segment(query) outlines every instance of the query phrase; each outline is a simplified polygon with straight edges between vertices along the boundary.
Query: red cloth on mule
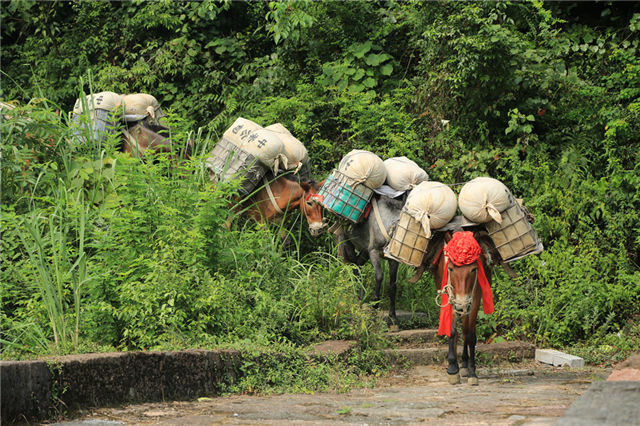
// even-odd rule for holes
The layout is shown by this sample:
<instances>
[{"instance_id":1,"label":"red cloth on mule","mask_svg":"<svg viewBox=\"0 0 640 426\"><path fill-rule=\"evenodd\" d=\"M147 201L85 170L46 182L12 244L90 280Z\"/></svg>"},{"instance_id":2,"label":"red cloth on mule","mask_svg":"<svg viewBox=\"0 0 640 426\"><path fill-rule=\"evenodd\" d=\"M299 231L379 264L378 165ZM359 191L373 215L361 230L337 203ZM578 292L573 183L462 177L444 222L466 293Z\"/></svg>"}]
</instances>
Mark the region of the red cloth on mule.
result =
<instances>
[{"instance_id":1,"label":"red cloth on mule","mask_svg":"<svg viewBox=\"0 0 640 426\"><path fill-rule=\"evenodd\" d=\"M455 233L452 239L443 249L447 257L443 275L443 280L441 284L441 290L448 282L448 262L451 261L457 266L469 265L477 260L477 276L482 290L483 310L486 315L494 312L494 306L492 292L479 257L483 251L471 232L466 231ZM438 334L450 336L453 317L453 306L448 304L449 298L447 294L443 292L442 297L443 308L441 306L440 321Z\"/></svg>"}]
</instances>

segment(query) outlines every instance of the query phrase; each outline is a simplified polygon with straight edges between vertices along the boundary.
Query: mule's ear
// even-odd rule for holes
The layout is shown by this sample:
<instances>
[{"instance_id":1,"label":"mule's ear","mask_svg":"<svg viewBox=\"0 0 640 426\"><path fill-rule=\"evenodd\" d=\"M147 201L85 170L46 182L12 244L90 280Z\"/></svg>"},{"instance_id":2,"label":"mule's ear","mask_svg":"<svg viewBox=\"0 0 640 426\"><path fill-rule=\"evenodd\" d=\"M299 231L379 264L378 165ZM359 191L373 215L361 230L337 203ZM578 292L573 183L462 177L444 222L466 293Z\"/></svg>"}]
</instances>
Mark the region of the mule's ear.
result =
<instances>
[{"instance_id":1,"label":"mule's ear","mask_svg":"<svg viewBox=\"0 0 640 426\"><path fill-rule=\"evenodd\" d=\"M301 180L300 183L301 188L306 192L309 192L312 188L311 184L309 182Z\"/></svg>"}]
</instances>

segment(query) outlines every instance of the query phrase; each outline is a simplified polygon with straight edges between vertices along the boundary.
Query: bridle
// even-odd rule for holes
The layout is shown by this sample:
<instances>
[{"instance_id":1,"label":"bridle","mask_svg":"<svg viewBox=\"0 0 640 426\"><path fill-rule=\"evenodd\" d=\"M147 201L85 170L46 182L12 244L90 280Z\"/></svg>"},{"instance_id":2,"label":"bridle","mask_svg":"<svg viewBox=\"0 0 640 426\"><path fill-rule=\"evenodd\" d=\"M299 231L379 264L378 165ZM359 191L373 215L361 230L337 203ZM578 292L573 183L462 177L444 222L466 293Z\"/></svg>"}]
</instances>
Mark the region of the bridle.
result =
<instances>
[{"instance_id":1,"label":"bridle","mask_svg":"<svg viewBox=\"0 0 640 426\"><path fill-rule=\"evenodd\" d=\"M436 305L442 308L448 305L452 305L454 308L453 310L456 316L463 316L457 312L454 305L454 300L453 287L451 284L451 274L448 274L448 281L446 285L440 290L438 290L435 300ZM472 289L471 296L468 300L469 305L473 305L473 302L478 283L478 270L476 270L476 274L474 284ZM447 294L448 298L448 302L445 304L439 303L442 302L437 299L441 298L443 294ZM445 268L450 260L445 255ZM475 261L479 263L480 258Z\"/></svg>"}]
</instances>

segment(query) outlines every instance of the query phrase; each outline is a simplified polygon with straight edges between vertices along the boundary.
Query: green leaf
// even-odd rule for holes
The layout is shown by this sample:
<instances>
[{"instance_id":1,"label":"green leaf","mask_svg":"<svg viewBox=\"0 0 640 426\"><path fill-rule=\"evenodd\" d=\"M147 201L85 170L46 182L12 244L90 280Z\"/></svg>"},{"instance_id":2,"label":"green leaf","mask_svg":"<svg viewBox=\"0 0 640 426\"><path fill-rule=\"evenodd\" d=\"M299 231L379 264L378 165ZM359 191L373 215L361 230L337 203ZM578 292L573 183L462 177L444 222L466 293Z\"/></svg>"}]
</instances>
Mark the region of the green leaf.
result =
<instances>
[{"instance_id":1,"label":"green leaf","mask_svg":"<svg viewBox=\"0 0 640 426\"><path fill-rule=\"evenodd\" d=\"M347 88L348 83L347 79L344 79L337 84L337 89L341 91Z\"/></svg>"},{"instance_id":2,"label":"green leaf","mask_svg":"<svg viewBox=\"0 0 640 426\"><path fill-rule=\"evenodd\" d=\"M351 78L356 81L360 80L364 75L365 73L362 69L358 69L354 76Z\"/></svg>"},{"instance_id":3,"label":"green leaf","mask_svg":"<svg viewBox=\"0 0 640 426\"><path fill-rule=\"evenodd\" d=\"M391 75L393 71L393 66L390 64L386 64L382 66L381 65L380 70L381 74L387 76Z\"/></svg>"},{"instance_id":4,"label":"green leaf","mask_svg":"<svg viewBox=\"0 0 640 426\"><path fill-rule=\"evenodd\" d=\"M347 75L351 76L352 75L356 73L356 69L354 68L347 68L344 73Z\"/></svg>"},{"instance_id":5,"label":"green leaf","mask_svg":"<svg viewBox=\"0 0 640 426\"><path fill-rule=\"evenodd\" d=\"M221 54L227 50L226 46L220 46L215 49L215 51L216 53Z\"/></svg>"},{"instance_id":6,"label":"green leaf","mask_svg":"<svg viewBox=\"0 0 640 426\"><path fill-rule=\"evenodd\" d=\"M376 86L377 82L375 79L371 78L367 78L361 83L368 88L372 88L372 87Z\"/></svg>"},{"instance_id":7,"label":"green leaf","mask_svg":"<svg viewBox=\"0 0 640 426\"><path fill-rule=\"evenodd\" d=\"M593 40L593 36L590 34L586 34L583 36L585 43L591 43Z\"/></svg>"},{"instance_id":8,"label":"green leaf","mask_svg":"<svg viewBox=\"0 0 640 426\"><path fill-rule=\"evenodd\" d=\"M372 43L369 40L361 45L354 51L354 55L358 58L363 58L366 53L370 51Z\"/></svg>"},{"instance_id":9,"label":"green leaf","mask_svg":"<svg viewBox=\"0 0 640 426\"><path fill-rule=\"evenodd\" d=\"M192 57L197 55L197 52L193 49L191 48L187 51L188 55L192 56Z\"/></svg>"},{"instance_id":10,"label":"green leaf","mask_svg":"<svg viewBox=\"0 0 640 426\"><path fill-rule=\"evenodd\" d=\"M526 119L529 121L535 121L535 117L533 115L529 115L525 117L527 118Z\"/></svg>"},{"instance_id":11,"label":"green leaf","mask_svg":"<svg viewBox=\"0 0 640 426\"><path fill-rule=\"evenodd\" d=\"M363 91L365 87L363 84L359 84L355 85L356 84L349 86L350 91L354 93L358 93Z\"/></svg>"},{"instance_id":12,"label":"green leaf","mask_svg":"<svg viewBox=\"0 0 640 426\"><path fill-rule=\"evenodd\" d=\"M375 66L379 65L380 62L378 58L378 55L374 54L369 54L366 58L365 63L366 61L366 64L371 66Z\"/></svg>"}]
</instances>

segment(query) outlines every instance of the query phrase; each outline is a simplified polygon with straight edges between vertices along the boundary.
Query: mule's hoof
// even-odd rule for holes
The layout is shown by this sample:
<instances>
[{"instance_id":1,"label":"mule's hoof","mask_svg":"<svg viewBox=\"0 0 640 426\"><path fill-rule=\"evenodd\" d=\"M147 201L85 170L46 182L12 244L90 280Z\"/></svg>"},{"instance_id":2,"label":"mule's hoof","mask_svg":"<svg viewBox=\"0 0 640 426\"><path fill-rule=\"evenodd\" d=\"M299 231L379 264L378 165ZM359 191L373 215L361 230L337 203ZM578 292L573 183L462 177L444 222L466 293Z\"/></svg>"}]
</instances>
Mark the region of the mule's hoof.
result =
<instances>
[{"instance_id":1,"label":"mule's hoof","mask_svg":"<svg viewBox=\"0 0 640 426\"><path fill-rule=\"evenodd\" d=\"M392 332L399 332L400 330L398 325L394 324L393 324L389 326L389 331Z\"/></svg>"},{"instance_id":2,"label":"mule's hoof","mask_svg":"<svg viewBox=\"0 0 640 426\"><path fill-rule=\"evenodd\" d=\"M479 384L478 378L476 377L469 377L468 380L468 385L471 386L478 386Z\"/></svg>"},{"instance_id":3,"label":"mule's hoof","mask_svg":"<svg viewBox=\"0 0 640 426\"><path fill-rule=\"evenodd\" d=\"M448 376L448 380L449 384L454 385L459 384L460 382L460 375L458 372L457 374L449 375Z\"/></svg>"},{"instance_id":4,"label":"mule's hoof","mask_svg":"<svg viewBox=\"0 0 640 426\"><path fill-rule=\"evenodd\" d=\"M463 377L467 377L469 376L469 372L468 368L461 368L459 372L460 376Z\"/></svg>"}]
</instances>

